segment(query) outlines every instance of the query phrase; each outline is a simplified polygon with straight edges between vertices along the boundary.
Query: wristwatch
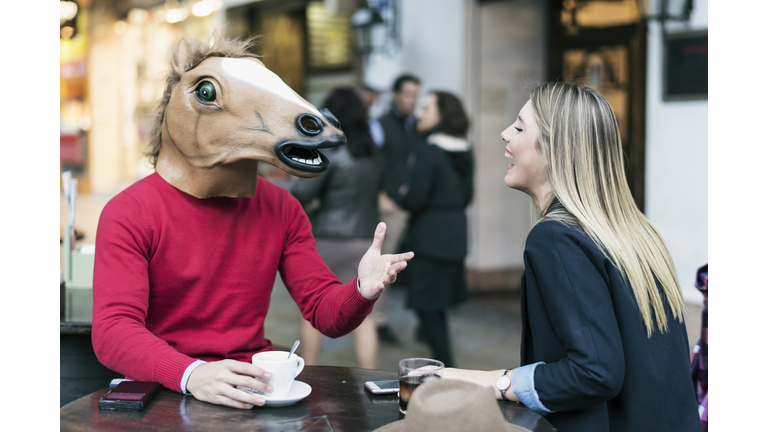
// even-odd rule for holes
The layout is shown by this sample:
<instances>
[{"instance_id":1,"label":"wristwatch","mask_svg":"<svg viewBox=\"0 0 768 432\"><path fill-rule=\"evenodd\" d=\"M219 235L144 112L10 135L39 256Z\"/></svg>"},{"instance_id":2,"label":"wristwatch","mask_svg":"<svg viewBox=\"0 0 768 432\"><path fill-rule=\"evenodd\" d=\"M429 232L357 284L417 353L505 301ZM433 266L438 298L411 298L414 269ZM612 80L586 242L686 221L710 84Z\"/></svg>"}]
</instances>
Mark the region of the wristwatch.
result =
<instances>
[{"instance_id":1,"label":"wristwatch","mask_svg":"<svg viewBox=\"0 0 768 432\"><path fill-rule=\"evenodd\" d=\"M510 388L511 384L511 380L507 375L510 369L504 371L501 377L497 380L496 385L499 390L501 394L502 400L509 401L505 394L506 390Z\"/></svg>"}]
</instances>

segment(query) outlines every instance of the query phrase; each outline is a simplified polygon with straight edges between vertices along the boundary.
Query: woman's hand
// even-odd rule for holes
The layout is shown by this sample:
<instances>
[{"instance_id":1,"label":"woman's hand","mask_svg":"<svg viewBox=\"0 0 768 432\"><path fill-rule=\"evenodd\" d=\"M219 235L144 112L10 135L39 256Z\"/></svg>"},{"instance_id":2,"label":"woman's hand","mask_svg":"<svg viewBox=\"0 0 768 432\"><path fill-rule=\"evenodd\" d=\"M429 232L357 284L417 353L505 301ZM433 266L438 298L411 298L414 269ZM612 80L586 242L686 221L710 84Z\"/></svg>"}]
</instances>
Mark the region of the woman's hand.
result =
<instances>
[{"instance_id":1,"label":"woman's hand","mask_svg":"<svg viewBox=\"0 0 768 432\"><path fill-rule=\"evenodd\" d=\"M261 406L265 404L266 400L263 396L252 394L236 388L236 386L241 386L267 393L273 392L273 387L265 382L255 379L256 377L266 380L271 379L271 374L249 363L233 360L224 360L198 365L189 377L186 388L196 399L214 404L243 409L249 409L256 405Z\"/></svg>"},{"instance_id":2,"label":"woman's hand","mask_svg":"<svg viewBox=\"0 0 768 432\"><path fill-rule=\"evenodd\" d=\"M407 267L407 261L413 258L414 254L410 252L399 254L393 254L381 255L381 247L385 236L386 228L386 224L380 222L375 230L373 243L361 260L358 269L358 274L361 295L368 300L374 300L384 290L386 286L394 282L398 273Z\"/></svg>"}]
</instances>

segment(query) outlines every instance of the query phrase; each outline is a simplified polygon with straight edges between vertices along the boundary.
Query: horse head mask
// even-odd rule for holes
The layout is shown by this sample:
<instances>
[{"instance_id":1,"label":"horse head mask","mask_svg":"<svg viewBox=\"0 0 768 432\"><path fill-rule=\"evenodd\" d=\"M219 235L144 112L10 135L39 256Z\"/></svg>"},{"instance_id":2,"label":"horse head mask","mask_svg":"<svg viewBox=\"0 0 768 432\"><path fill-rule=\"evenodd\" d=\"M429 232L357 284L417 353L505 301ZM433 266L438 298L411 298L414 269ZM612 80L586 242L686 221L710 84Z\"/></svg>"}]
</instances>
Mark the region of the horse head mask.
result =
<instances>
[{"instance_id":1,"label":"horse head mask","mask_svg":"<svg viewBox=\"0 0 768 432\"><path fill-rule=\"evenodd\" d=\"M249 197L255 196L258 161L263 161L297 177L317 177L329 167L329 160L316 149L334 147L344 144L346 140L335 117L326 110L319 110L296 93L248 51L252 42L217 38L205 42L189 39L182 40L174 52L170 72L153 131L148 154L159 175L173 186L200 199L216 196Z\"/></svg>"}]
</instances>

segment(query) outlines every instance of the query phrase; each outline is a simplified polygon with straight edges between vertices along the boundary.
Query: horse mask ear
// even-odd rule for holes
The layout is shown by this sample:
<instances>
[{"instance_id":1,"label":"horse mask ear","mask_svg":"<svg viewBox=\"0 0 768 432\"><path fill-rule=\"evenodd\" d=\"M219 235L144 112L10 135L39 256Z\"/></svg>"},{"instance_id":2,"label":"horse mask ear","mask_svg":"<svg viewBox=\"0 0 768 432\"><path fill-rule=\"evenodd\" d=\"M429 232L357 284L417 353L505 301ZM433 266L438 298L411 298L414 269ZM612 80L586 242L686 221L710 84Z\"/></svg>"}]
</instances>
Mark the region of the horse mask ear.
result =
<instances>
[{"instance_id":1,"label":"horse mask ear","mask_svg":"<svg viewBox=\"0 0 768 432\"><path fill-rule=\"evenodd\" d=\"M189 44L190 43L187 38L183 38L179 43L173 54L172 61L172 66L175 73L180 76L185 72L189 59L189 53L190 49Z\"/></svg>"}]
</instances>

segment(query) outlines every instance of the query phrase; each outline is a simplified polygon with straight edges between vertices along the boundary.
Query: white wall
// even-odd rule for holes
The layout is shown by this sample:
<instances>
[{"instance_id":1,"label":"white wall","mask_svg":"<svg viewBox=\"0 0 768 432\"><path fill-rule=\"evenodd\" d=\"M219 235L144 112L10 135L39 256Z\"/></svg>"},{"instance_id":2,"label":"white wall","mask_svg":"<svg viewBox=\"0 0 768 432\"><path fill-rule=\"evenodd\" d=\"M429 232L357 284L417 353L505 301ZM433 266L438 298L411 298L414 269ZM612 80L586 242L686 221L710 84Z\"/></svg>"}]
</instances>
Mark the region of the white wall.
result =
<instances>
[{"instance_id":1,"label":"white wall","mask_svg":"<svg viewBox=\"0 0 768 432\"><path fill-rule=\"evenodd\" d=\"M367 84L379 90L389 90L395 78L402 73L409 72L419 77L422 82L422 94L430 90L446 90L464 97L465 21L465 0L400 0L401 8L401 33L402 41L400 50L389 55L385 54L375 54L370 56L365 67L364 78Z\"/></svg>"},{"instance_id":2,"label":"white wall","mask_svg":"<svg viewBox=\"0 0 768 432\"><path fill-rule=\"evenodd\" d=\"M646 136L646 215L662 236L676 265L678 278L688 303L702 304L702 295L693 287L696 269L708 262L708 105L708 101L666 102L662 101L662 41L660 27L654 22L650 27L648 41ZM669 31L706 29L708 25L707 0L695 0L693 14L687 26L668 26Z\"/></svg>"},{"instance_id":3,"label":"white wall","mask_svg":"<svg viewBox=\"0 0 768 432\"><path fill-rule=\"evenodd\" d=\"M472 132L476 158L475 197L470 216L470 246L468 267L479 270L514 268L523 268L522 241L531 226L530 198L523 193L508 188L503 181L509 160L504 157L503 143L500 137L501 132L509 126L527 100L530 90L544 79L546 45L544 2L536 0L519 0L512 2L492 2L475 9L476 15L472 21L472 91L471 110L474 126Z\"/></svg>"}]
</instances>

